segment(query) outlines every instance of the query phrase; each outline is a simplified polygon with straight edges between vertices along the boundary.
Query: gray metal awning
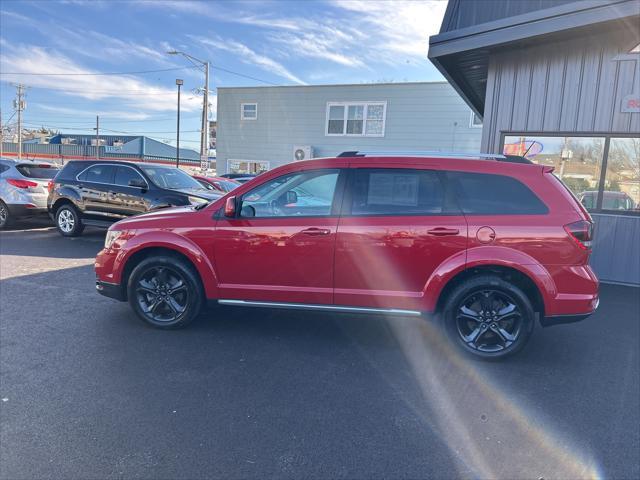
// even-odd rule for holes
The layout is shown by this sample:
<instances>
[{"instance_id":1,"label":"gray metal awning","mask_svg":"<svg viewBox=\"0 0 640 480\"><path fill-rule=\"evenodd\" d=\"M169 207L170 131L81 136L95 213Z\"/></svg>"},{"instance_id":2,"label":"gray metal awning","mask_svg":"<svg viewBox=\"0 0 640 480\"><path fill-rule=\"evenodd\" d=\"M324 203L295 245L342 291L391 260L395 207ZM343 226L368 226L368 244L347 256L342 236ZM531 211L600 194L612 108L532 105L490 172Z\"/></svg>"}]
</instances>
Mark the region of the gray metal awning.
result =
<instances>
[{"instance_id":1,"label":"gray metal awning","mask_svg":"<svg viewBox=\"0 0 640 480\"><path fill-rule=\"evenodd\" d=\"M490 52L494 49L507 47L524 46L543 39L556 40L582 32L608 28L617 22L640 22L640 2L636 0L585 0L532 11L526 13L453 30L443 31L429 39L429 58L432 62L476 113L483 117ZM450 0L443 25L449 23L452 8L460 8L460 4L455 0Z\"/></svg>"}]
</instances>

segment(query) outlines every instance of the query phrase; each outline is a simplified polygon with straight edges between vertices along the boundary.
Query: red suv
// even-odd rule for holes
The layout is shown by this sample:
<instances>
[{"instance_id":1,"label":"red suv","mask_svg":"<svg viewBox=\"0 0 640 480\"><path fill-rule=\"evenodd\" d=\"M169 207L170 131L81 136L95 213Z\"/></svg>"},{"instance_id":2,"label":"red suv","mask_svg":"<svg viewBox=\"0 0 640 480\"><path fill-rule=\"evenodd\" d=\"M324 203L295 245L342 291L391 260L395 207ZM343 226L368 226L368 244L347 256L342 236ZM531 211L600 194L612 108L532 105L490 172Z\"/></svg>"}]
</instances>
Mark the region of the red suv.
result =
<instances>
[{"instance_id":1,"label":"red suv","mask_svg":"<svg viewBox=\"0 0 640 480\"><path fill-rule=\"evenodd\" d=\"M384 156L347 152L339 157L292 163L269 171L209 204L166 209L120 221L109 229L103 250L96 256L97 290L104 295L128 302L141 319L158 328L180 328L194 319L208 300L227 305L288 308L417 316L426 313L437 314L451 340L463 350L481 357L502 357L520 351L532 332L536 315L543 326L572 322L588 317L598 306L598 280L589 266L593 223L588 213L549 168L511 157Z\"/></svg>"}]
</instances>

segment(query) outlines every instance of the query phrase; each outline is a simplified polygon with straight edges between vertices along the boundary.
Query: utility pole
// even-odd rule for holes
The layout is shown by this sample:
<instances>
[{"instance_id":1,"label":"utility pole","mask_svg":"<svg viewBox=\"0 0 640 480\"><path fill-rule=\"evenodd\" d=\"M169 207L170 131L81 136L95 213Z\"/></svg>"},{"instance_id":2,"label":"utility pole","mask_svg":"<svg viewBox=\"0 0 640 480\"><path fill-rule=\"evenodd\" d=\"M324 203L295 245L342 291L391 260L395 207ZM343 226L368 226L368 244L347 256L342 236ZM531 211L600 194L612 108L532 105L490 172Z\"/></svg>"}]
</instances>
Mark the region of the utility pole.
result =
<instances>
[{"instance_id":1,"label":"utility pole","mask_svg":"<svg viewBox=\"0 0 640 480\"><path fill-rule=\"evenodd\" d=\"M2 121L2 113L0 108L0 159L3 155L3 147L4 135Z\"/></svg>"},{"instance_id":2,"label":"utility pole","mask_svg":"<svg viewBox=\"0 0 640 480\"><path fill-rule=\"evenodd\" d=\"M177 121L176 144L176 168L179 168L180 156L180 103L181 87L184 83L182 79L176 79L176 84L178 88L177 97Z\"/></svg>"},{"instance_id":3,"label":"utility pole","mask_svg":"<svg viewBox=\"0 0 640 480\"><path fill-rule=\"evenodd\" d=\"M188 59L193 63L202 67L205 74L205 83L203 93L203 107L201 127L200 151L201 167L204 171L209 164L208 159L208 152L209 148L208 141L208 104L209 82L209 71L210 65L208 61L200 60L184 52L175 50L171 50L166 53L172 55L181 55Z\"/></svg>"},{"instance_id":4,"label":"utility pole","mask_svg":"<svg viewBox=\"0 0 640 480\"><path fill-rule=\"evenodd\" d=\"M14 107L17 112L18 143L18 159L21 160L22 158L22 112L25 107L24 94L24 86L25 85L21 84L16 85L17 92L16 96L16 100L14 100Z\"/></svg>"},{"instance_id":5,"label":"utility pole","mask_svg":"<svg viewBox=\"0 0 640 480\"><path fill-rule=\"evenodd\" d=\"M208 104L209 82L209 63L207 60L204 65L205 71L205 84L203 98L203 117L202 121L201 144L201 164L207 166L209 165L208 152L209 154L208 135L209 126L208 123Z\"/></svg>"},{"instance_id":6,"label":"utility pole","mask_svg":"<svg viewBox=\"0 0 640 480\"><path fill-rule=\"evenodd\" d=\"M96 160L99 160L99 147L100 143L99 136L99 117L97 114L96 119L96 128L95 126L96 134Z\"/></svg>"}]
</instances>

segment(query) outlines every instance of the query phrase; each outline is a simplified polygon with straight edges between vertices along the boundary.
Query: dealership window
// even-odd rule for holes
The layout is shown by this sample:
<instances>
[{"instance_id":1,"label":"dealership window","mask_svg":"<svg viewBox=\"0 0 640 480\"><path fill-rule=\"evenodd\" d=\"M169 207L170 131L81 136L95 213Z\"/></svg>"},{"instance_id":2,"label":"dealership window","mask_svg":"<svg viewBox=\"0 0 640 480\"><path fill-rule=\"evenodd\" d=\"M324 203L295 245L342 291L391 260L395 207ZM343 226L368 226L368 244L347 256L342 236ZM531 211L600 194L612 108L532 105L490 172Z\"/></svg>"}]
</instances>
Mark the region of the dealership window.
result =
<instances>
[{"instance_id":1,"label":"dealership window","mask_svg":"<svg viewBox=\"0 0 640 480\"><path fill-rule=\"evenodd\" d=\"M554 167L554 173L574 194L589 211L640 213L640 169L639 165L640 147L640 138L605 136L544 136L521 134L509 134L504 137L503 153L524 156L535 163Z\"/></svg>"},{"instance_id":2,"label":"dealership window","mask_svg":"<svg viewBox=\"0 0 640 480\"><path fill-rule=\"evenodd\" d=\"M640 211L640 138L611 138L605 177L605 186L602 199L602 210L633 210Z\"/></svg>"},{"instance_id":3,"label":"dealership window","mask_svg":"<svg viewBox=\"0 0 640 480\"><path fill-rule=\"evenodd\" d=\"M241 103L241 120L257 120L257 103Z\"/></svg>"},{"instance_id":4,"label":"dealership window","mask_svg":"<svg viewBox=\"0 0 640 480\"><path fill-rule=\"evenodd\" d=\"M325 134L329 136L384 136L386 111L386 102L352 102L336 103L332 102L327 104L327 117Z\"/></svg>"}]
</instances>

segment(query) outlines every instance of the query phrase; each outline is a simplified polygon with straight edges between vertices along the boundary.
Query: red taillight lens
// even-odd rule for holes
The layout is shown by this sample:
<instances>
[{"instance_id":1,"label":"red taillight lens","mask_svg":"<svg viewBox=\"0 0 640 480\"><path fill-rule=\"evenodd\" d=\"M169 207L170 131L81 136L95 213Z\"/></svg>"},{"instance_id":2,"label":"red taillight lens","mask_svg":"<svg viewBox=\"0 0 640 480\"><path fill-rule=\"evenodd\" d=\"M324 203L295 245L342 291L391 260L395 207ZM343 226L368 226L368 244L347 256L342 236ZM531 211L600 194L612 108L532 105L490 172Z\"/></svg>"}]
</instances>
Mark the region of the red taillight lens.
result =
<instances>
[{"instance_id":1,"label":"red taillight lens","mask_svg":"<svg viewBox=\"0 0 640 480\"><path fill-rule=\"evenodd\" d=\"M54 183L53 181L49 181L47 185L47 189L49 193L53 192L54 188Z\"/></svg>"},{"instance_id":2,"label":"red taillight lens","mask_svg":"<svg viewBox=\"0 0 640 480\"><path fill-rule=\"evenodd\" d=\"M27 181L28 180L14 179L7 179L7 182L12 185L18 188L22 188L26 189L29 188L36 187L39 185L35 182Z\"/></svg>"},{"instance_id":3,"label":"red taillight lens","mask_svg":"<svg viewBox=\"0 0 640 480\"><path fill-rule=\"evenodd\" d=\"M565 230L581 249L586 250L590 250L592 245L594 223L585 220L581 220L564 226Z\"/></svg>"}]
</instances>

